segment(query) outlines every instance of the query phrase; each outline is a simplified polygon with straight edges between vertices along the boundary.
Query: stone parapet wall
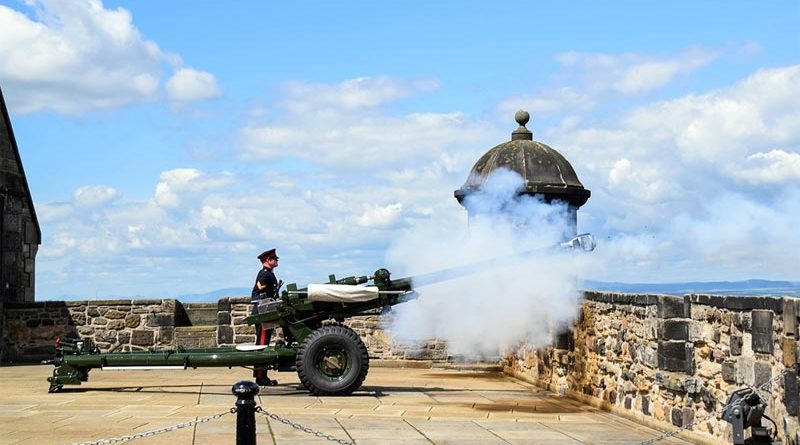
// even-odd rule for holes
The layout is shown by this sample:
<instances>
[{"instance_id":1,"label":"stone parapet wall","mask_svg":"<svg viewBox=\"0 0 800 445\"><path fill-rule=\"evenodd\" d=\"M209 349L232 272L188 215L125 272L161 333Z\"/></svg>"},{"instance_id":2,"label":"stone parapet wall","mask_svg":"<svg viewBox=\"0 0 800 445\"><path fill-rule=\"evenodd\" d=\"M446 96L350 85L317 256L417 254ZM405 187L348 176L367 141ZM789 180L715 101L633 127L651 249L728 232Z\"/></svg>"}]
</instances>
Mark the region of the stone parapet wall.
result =
<instances>
[{"instance_id":1,"label":"stone parapet wall","mask_svg":"<svg viewBox=\"0 0 800 445\"><path fill-rule=\"evenodd\" d=\"M694 438L711 443L730 442L731 425L715 416L733 391L748 386L769 385L768 415L777 421L782 434L787 433L784 443L796 443L798 406L796 362L798 350L797 299L787 298L691 295L683 297L586 292L579 317L570 333L561 336L556 348L538 349L526 344L505 358L505 368L507 372L556 391L663 428L687 426ZM768 385L774 377L777 383Z\"/></svg>"},{"instance_id":2,"label":"stone parapet wall","mask_svg":"<svg viewBox=\"0 0 800 445\"><path fill-rule=\"evenodd\" d=\"M5 303L1 325L2 337L0 356L3 362L30 362L52 358L54 353L54 340L58 337L90 337L102 351L143 349L173 345L175 324L176 301L172 299L154 300L88 300L61 302L21 303Z\"/></svg>"},{"instance_id":3,"label":"stone parapet wall","mask_svg":"<svg viewBox=\"0 0 800 445\"><path fill-rule=\"evenodd\" d=\"M29 303L0 303L0 363L29 363L52 358L55 351L54 340L59 337L90 337L102 352L140 350L180 346L187 347L211 347L255 343L255 328L244 321L251 311L250 297L222 297L216 304L216 320L207 320L201 325L192 325L190 316L186 313L191 304L185 305L173 299L155 300L93 300ZM371 358L413 360L447 360L444 342L436 340L414 343L393 341L384 330L390 318L376 314L348 318L344 323L356 331L365 343ZM282 334L279 327L273 340L281 338Z\"/></svg>"}]
</instances>

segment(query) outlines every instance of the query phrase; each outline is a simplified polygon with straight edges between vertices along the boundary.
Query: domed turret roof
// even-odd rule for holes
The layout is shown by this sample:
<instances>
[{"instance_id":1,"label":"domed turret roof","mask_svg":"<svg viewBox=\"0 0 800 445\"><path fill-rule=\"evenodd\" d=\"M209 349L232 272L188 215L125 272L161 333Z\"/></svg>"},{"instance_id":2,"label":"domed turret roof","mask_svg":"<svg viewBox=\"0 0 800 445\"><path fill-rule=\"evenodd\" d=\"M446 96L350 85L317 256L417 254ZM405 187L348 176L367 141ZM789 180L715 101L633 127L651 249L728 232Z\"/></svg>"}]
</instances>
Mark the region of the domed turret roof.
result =
<instances>
[{"instance_id":1,"label":"domed turret roof","mask_svg":"<svg viewBox=\"0 0 800 445\"><path fill-rule=\"evenodd\" d=\"M453 193L460 203L466 196L481 189L493 171L503 168L518 173L524 181L524 186L518 193L541 196L548 202L555 200L564 201L575 207L580 207L589 199L591 192L583 187L569 161L557 151L545 144L533 140L533 134L524 126L529 120L529 113L520 110L514 115L519 127L512 134L512 140L498 145L488 151L476 162L463 186Z\"/></svg>"}]
</instances>

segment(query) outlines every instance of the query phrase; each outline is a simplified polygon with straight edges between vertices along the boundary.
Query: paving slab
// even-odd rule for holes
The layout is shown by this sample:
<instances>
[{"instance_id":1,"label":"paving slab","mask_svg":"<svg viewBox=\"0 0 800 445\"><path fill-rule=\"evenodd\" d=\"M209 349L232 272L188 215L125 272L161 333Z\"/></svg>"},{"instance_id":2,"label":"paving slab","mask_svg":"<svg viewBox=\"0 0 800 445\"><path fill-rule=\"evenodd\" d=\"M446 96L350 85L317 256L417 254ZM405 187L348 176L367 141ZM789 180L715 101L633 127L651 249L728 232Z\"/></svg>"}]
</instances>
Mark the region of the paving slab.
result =
<instances>
[{"instance_id":1,"label":"paving slab","mask_svg":"<svg viewBox=\"0 0 800 445\"><path fill-rule=\"evenodd\" d=\"M658 431L558 396L495 371L373 367L360 390L347 397L316 397L301 389L295 373L271 373L280 383L275 387L263 388L256 401L264 410L287 420L358 445L383 444L511 444L571 444L634 445L658 435ZM210 368L184 371L139 371L115 372L91 371L88 382L78 386L65 386L61 392L49 394L46 379L52 372L52 366L0 366L0 445L46 445L82 443L147 432L217 415L222 417L176 430L134 440L133 444L206 445L233 445L235 441L235 415L228 412L235 402L230 388L235 382L251 379L251 372L245 369ZM258 444L280 445L332 443L327 439L314 436L260 413L256 418ZM659 442L665 445L684 445L689 443L676 437Z\"/></svg>"}]
</instances>

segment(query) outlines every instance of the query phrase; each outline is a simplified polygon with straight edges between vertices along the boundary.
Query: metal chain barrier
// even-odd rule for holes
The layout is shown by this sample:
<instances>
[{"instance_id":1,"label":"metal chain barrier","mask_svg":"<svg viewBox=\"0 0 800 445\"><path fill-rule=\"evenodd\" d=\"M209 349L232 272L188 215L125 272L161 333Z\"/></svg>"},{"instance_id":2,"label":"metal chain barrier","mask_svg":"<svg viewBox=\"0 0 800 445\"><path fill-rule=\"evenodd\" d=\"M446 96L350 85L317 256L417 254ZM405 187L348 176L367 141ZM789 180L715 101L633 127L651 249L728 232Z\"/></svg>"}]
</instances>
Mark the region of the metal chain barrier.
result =
<instances>
[{"instance_id":1,"label":"metal chain barrier","mask_svg":"<svg viewBox=\"0 0 800 445\"><path fill-rule=\"evenodd\" d=\"M666 432L654 438L639 443L636 445L649 445L677 435L683 431L689 429L693 426L708 420L714 417L721 416L724 411L730 406L726 405L718 410L704 417L697 419L691 423L672 431ZM765 389L775 383L785 375L788 370L786 370L756 388L751 387L749 394L757 392L763 392L772 395L772 391L768 391Z\"/></svg>"},{"instance_id":2,"label":"metal chain barrier","mask_svg":"<svg viewBox=\"0 0 800 445\"><path fill-rule=\"evenodd\" d=\"M296 429L323 439L343 445L355 445L355 443L342 439L338 439L335 437L312 429L301 424L282 417L276 414L267 411L258 406L255 411L263 416L272 419Z\"/></svg>"},{"instance_id":3,"label":"metal chain barrier","mask_svg":"<svg viewBox=\"0 0 800 445\"><path fill-rule=\"evenodd\" d=\"M208 422L218 419L228 414L236 413L236 408L232 408L216 415L209 416L159 429L155 430L112 438L86 442L74 443L71 445L100 445L122 443L141 438L154 436L160 434L170 432Z\"/></svg>"}]
</instances>

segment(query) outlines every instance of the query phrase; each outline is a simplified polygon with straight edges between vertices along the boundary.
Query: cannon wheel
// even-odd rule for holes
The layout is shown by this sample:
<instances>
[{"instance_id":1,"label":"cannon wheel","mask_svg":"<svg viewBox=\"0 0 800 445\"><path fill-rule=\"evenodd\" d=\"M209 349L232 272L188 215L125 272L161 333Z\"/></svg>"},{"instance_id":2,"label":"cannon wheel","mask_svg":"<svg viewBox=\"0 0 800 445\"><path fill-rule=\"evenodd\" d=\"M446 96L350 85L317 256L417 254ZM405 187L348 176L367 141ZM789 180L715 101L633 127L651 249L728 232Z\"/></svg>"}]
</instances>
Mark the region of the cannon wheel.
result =
<instances>
[{"instance_id":1,"label":"cannon wheel","mask_svg":"<svg viewBox=\"0 0 800 445\"><path fill-rule=\"evenodd\" d=\"M369 364L369 357L365 345L356 333L348 327L339 325L329 325L317 329L302 342L296 357L296 369L302 383L313 395L332 396L348 395L361 386L368 372Z\"/></svg>"}]
</instances>

